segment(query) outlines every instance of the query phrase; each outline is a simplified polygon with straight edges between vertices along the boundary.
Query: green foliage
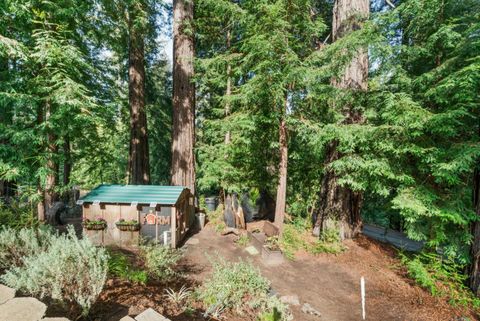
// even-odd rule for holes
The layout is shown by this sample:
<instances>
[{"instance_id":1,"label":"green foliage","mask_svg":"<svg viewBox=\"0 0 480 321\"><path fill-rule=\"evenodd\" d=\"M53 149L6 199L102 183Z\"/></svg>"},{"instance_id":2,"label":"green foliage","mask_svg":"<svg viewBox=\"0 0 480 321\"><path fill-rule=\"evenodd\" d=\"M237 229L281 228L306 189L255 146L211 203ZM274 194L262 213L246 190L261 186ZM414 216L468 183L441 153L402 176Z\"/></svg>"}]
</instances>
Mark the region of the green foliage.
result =
<instances>
[{"instance_id":1,"label":"green foliage","mask_svg":"<svg viewBox=\"0 0 480 321\"><path fill-rule=\"evenodd\" d=\"M468 277L462 273L466 266L457 263L453 258L446 258L434 253L423 252L419 254L411 255L400 254L401 260L407 270L409 276L413 279L421 286L428 290L433 295L447 297L450 303L455 306L459 305L476 309L480 309L480 299L475 296L466 285Z\"/></svg>"},{"instance_id":2,"label":"green foliage","mask_svg":"<svg viewBox=\"0 0 480 321\"><path fill-rule=\"evenodd\" d=\"M109 251L108 269L109 274L131 282L137 283L145 285L148 281L148 277L147 272L139 269L135 269L132 265L127 255L120 252L114 251Z\"/></svg>"},{"instance_id":3,"label":"green foliage","mask_svg":"<svg viewBox=\"0 0 480 321\"><path fill-rule=\"evenodd\" d=\"M337 254L342 252L346 249L341 242L338 235L339 235L338 230L330 229L325 232L320 239L314 238L311 235L311 230L310 225L306 219L296 219L295 221L284 225L284 231L279 242L281 249L286 257L292 261L295 257L295 253L300 250L304 250L315 255L323 253L333 254Z\"/></svg>"},{"instance_id":4,"label":"green foliage","mask_svg":"<svg viewBox=\"0 0 480 321\"><path fill-rule=\"evenodd\" d=\"M34 204L43 197L37 193L37 183L43 191L46 186L46 177L53 172L46 164L51 161L60 168L69 163L72 167L69 184L64 184L62 169L58 175L58 183L54 190L61 195L75 185L90 188L101 183L125 183L128 152L129 119L128 102L128 20L133 21L132 25L145 39L146 92L145 97L150 132L151 172L152 182L165 184L169 181L171 102L171 79L166 57L160 54L162 47L156 40L169 19L163 12L169 8L158 1L139 1L86 0L79 3L75 1L29 1L20 5L18 1L8 0L0 3L0 179L14 182L19 186L18 193Z\"/></svg>"},{"instance_id":5,"label":"green foliage","mask_svg":"<svg viewBox=\"0 0 480 321\"><path fill-rule=\"evenodd\" d=\"M303 74L304 58L315 49L311 45L315 38L324 31L325 27L320 19L310 14L314 8L312 2L307 0L283 1L247 1L239 2L202 0L196 3L196 29L198 40L198 58L197 65L200 96L199 107L202 123L199 134L199 163L198 180L200 190L218 190L222 188L228 191L263 190L272 190L276 184L275 172L278 156L278 120L285 116L286 99L291 100L291 107L295 106L299 97L296 90L301 91L304 80ZM229 31L230 38L218 37L218 32L224 32ZM228 80L231 84L231 93L227 95L226 88ZM232 142L225 144L225 137L228 132ZM231 69L228 75L227 69ZM294 86L295 90L289 89Z\"/></svg>"},{"instance_id":6,"label":"green foliage","mask_svg":"<svg viewBox=\"0 0 480 321\"><path fill-rule=\"evenodd\" d=\"M270 288L270 282L261 275L258 269L249 262L240 261L235 263L226 261L219 257L214 259L210 259L213 269L212 275L203 284L197 291L197 296L206 306L206 315L227 309L233 309L240 313L246 313L251 309L257 309L262 316L267 316L275 310L282 316L279 320L289 320L290 316L287 307L280 302L277 297L269 297L268 292Z\"/></svg>"},{"instance_id":7,"label":"green foliage","mask_svg":"<svg viewBox=\"0 0 480 321\"><path fill-rule=\"evenodd\" d=\"M169 247L153 243L154 244L148 244L142 245L140 249L142 257L145 261L145 267L149 275L161 281L168 281L178 274L177 273L174 268L183 255L182 250L173 249Z\"/></svg>"},{"instance_id":8,"label":"green foliage","mask_svg":"<svg viewBox=\"0 0 480 321\"><path fill-rule=\"evenodd\" d=\"M19 202L11 202L7 205L0 201L0 226L18 229L25 227L35 227L39 224L37 219L37 215L34 209L28 204L25 205Z\"/></svg>"},{"instance_id":9,"label":"green foliage","mask_svg":"<svg viewBox=\"0 0 480 321\"><path fill-rule=\"evenodd\" d=\"M24 266L24 260L38 253L41 253L46 251L56 237L51 231L51 230L45 227L40 229L30 228L23 228L18 230L4 226L0 232L0 267L6 269L14 267L20 267Z\"/></svg>"},{"instance_id":10,"label":"green foliage","mask_svg":"<svg viewBox=\"0 0 480 321\"><path fill-rule=\"evenodd\" d=\"M242 247L246 247L249 244L250 240L248 236L249 235L242 234L244 235L240 235L238 239L235 242Z\"/></svg>"},{"instance_id":11,"label":"green foliage","mask_svg":"<svg viewBox=\"0 0 480 321\"><path fill-rule=\"evenodd\" d=\"M36 231L22 230L24 235L29 234L27 238L20 236L21 242L17 242L9 247L14 248L19 244L24 247L20 263L14 261L5 274L0 277L3 283L22 292L43 297L49 297L67 304L74 308L79 307L82 315L87 315L90 308L97 298L103 288L107 274L108 256L105 250L94 245L86 238L80 240L76 237L74 229L70 228L67 234L61 235L56 235L49 232L41 232L37 238ZM44 244L43 248L39 248L39 244ZM4 231L0 234L9 233L8 231ZM16 253L21 252L17 249Z\"/></svg>"}]
</instances>

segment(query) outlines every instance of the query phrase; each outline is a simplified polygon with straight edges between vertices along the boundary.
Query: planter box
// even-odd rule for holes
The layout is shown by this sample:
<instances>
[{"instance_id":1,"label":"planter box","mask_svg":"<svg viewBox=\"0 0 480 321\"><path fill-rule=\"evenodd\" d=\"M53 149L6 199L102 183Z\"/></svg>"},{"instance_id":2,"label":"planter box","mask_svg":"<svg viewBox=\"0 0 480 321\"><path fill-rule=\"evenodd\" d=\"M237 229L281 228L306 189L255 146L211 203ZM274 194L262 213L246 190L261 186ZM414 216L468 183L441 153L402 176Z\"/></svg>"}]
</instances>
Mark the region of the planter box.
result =
<instances>
[{"instance_id":1,"label":"planter box","mask_svg":"<svg viewBox=\"0 0 480 321\"><path fill-rule=\"evenodd\" d=\"M93 224L87 225L86 223L83 227L87 230L96 230L96 231L100 230L104 230L107 226L106 222L105 224Z\"/></svg>"},{"instance_id":2,"label":"planter box","mask_svg":"<svg viewBox=\"0 0 480 321\"><path fill-rule=\"evenodd\" d=\"M252 241L252 245L260 252L262 252L262 249L266 239L266 235L262 232L252 233L253 232L248 232L248 235L251 241Z\"/></svg>"},{"instance_id":3,"label":"planter box","mask_svg":"<svg viewBox=\"0 0 480 321\"><path fill-rule=\"evenodd\" d=\"M116 227L121 231L138 231L140 230L140 226L139 224L131 225L126 225L116 224Z\"/></svg>"},{"instance_id":4,"label":"planter box","mask_svg":"<svg viewBox=\"0 0 480 321\"><path fill-rule=\"evenodd\" d=\"M283 263L284 261L284 257L281 251L279 250L271 250L269 249L264 245L261 252L262 254L262 258L265 264L270 265L278 265Z\"/></svg>"}]
</instances>

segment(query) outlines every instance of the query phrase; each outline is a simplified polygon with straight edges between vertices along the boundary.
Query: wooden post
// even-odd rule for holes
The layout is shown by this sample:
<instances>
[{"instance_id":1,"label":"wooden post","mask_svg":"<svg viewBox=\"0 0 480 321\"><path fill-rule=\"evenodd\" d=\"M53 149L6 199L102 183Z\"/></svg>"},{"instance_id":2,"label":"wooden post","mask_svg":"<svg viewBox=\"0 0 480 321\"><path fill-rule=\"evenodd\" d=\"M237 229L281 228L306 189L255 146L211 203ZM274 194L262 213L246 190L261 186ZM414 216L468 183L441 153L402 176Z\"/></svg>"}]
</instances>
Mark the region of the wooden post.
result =
<instances>
[{"instance_id":1,"label":"wooden post","mask_svg":"<svg viewBox=\"0 0 480 321\"><path fill-rule=\"evenodd\" d=\"M158 218L156 210L155 212L155 238L155 239L158 244Z\"/></svg>"},{"instance_id":2,"label":"wooden post","mask_svg":"<svg viewBox=\"0 0 480 321\"><path fill-rule=\"evenodd\" d=\"M171 216L171 244L172 248L176 248L177 237L176 232L177 228L176 215L176 207L174 206L172 207Z\"/></svg>"}]
</instances>

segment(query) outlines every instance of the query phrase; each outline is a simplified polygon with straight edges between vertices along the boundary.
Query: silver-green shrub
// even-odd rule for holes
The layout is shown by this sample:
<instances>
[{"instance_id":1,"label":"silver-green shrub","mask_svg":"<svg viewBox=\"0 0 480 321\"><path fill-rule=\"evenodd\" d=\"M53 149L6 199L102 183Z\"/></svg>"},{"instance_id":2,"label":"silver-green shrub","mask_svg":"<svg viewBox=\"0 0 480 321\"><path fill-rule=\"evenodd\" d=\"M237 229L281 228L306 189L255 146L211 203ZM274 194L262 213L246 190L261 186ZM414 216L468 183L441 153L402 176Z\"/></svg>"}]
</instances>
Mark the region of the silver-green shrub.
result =
<instances>
[{"instance_id":1,"label":"silver-green shrub","mask_svg":"<svg viewBox=\"0 0 480 321\"><path fill-rule=\"evenodd\" d=\"M3 228L0 232L0 267L5 269L22 266L25 258L35 254L46 250L51 242L56 237L50 230L45 228L41 229L25 228L18 230L10 228Z\"/></svg>"},{"instance_id":2,"label":"silver-green shrub","mask_svg":"<svg viewBox=\"0 0 480 321\"><path fill-rule=\"evenodd\" d=\"M290 314L286 305L281 302L275 296L269 296L270 282L261 275L260 271L249 262L240 261L235 263L226 261L221 257L211 260L213 270L212 274L197 291L197 296L207 307L206 314L210 314L227 309L233 309L240 313L247 312L252 309L256 309L262 313L269 313L275 309L281 316L281 320L290 320Z\"/></svg>"},{"instance_id":3,"label":"silver-green shrub","mask_svg":"<svg viewBox=\"0 0 480 321\"><path fill-rule=\"evenodd\" d=\"M183 252L176 249L172 249L168 247L153 243L141 246L141 254L145 261L145 266L149 274L154 277L162 281L167 281L176 275L174 268L177 263L183 256Z\"/></svg>"},{"instance_id":4,"label":"silver-green shrub","mask_svg":"<svg viewBox=\"0 0 480 321\"><path fill-rule=\"evenodd\" d=\"M23 266L13 267L0 278L6 285L30 294L42 297L50 297L73 306L78 305L85 316L103 288L107 275L107 268L108 256L104 248L96 247L86 238L79 240L76 236L74 231L71 227L66 234L50 238L50 243L47 249L23 258Z\"/></svg>"}]
</instances>

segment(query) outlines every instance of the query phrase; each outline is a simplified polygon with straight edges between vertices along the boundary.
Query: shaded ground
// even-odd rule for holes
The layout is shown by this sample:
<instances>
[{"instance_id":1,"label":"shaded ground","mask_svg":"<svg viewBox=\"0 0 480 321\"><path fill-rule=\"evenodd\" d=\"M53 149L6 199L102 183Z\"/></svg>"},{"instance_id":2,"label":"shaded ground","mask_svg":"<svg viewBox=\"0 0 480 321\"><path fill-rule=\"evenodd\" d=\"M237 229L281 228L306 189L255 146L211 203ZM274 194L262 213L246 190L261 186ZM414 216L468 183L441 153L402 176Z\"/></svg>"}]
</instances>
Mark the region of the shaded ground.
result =
<instances>
[{"instance_id":1,"label":"shaded ground","mask_svg":"<svg viewBox=\"0 0 480 321\"><path fill-rule=\"evenodd\" d=\"M199 240L198 244L188 246L186 259L196 264L202 271L191 276L199 282L208 274L210 267L205 254L213 255L216 253L230 260L251 259L271 282L274 289L279 295L298 295L301 305L306 302L323 314L321 318L301 313L300 307L293 307L294 320L317 320L342 321L361 320L360 277L364 276L366 280L366 300L367 320L401 320L444 321L462 320L461 317L475 318L466 314L460 309L453 308L443 299L434 297L414 284L403 275L393 249L363 236L353 241L346 241L347 251L338 255L320 255L315 257L305 253L298 255L296 261L288 261L279 266L271 267L264 265L259 255L252 257L245 250L234 243L235 235L220 236L208 227L192 237Z\"/></svg>"}]
</instances>

